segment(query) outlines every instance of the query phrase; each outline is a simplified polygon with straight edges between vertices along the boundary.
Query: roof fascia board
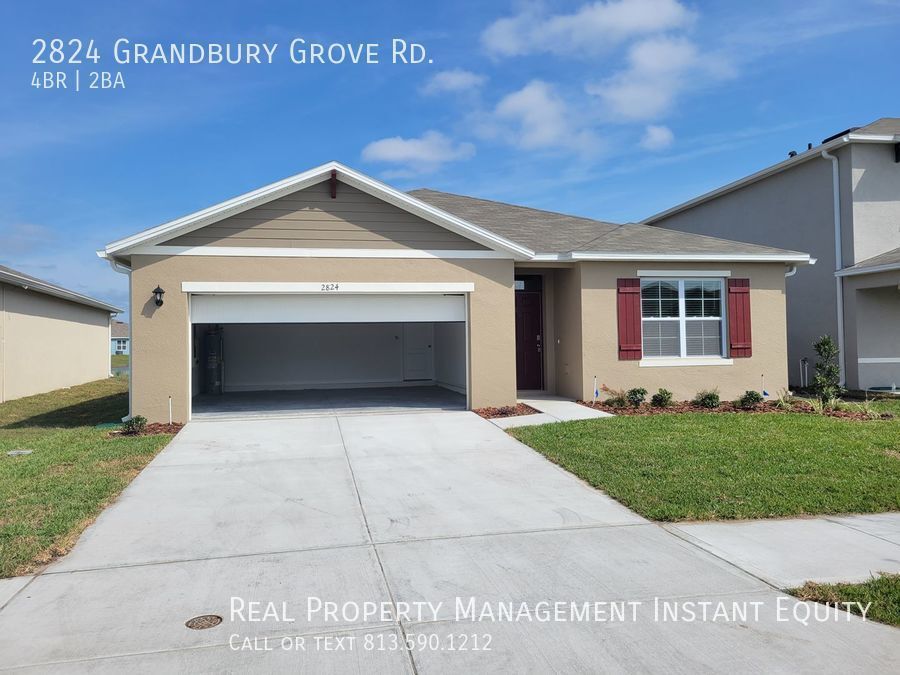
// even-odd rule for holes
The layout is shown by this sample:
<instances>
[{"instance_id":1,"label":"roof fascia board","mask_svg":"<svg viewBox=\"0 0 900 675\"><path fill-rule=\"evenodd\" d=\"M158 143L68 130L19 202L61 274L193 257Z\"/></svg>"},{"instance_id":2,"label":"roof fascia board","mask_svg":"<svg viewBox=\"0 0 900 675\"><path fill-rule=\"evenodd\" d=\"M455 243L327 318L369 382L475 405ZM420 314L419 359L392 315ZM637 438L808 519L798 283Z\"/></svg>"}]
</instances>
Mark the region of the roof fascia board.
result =
<instances>
[{"instance_id":1,"label":"roof fascia board","mask_svg":"<svg viewBox=\"0 0 900 675\"><path fill-rule=\"evenodd\" d=\"M0 271L0 281L17 286L25 290L31 290L79 304L88 306L114 314L122 313L124 310L87 296L43 282L38 281L16 274Z\"/></svg>"},{"instance_id":2,"label":"roof fascia board","mask_svg":"<svg viewBox=\"0 0 900 675\"><path fill-rule=\"evenodd\" d=\"M244 194L188 215L111 243L104 248L107 255L121 254L138 245L154 243L181 235L326 180L332 170L336 170L341 181L395 206L495 250L501 249L510 253L516 258L530 258L533 252L529 249L425 203L419 200L336 162L330 162L308 171Z\"/></svg>"},{"instance_id":3,"label":"roof fascia board","mask_svg":"<svg viewBox=\"0 0 900 675\"><path fill-rule=\"evenodd\" d=\"M572 260L581 261L655 261L688 262L712 261L721 262L775 262L815 264L815 260L807 254L666 254L640 253L574 252L570 254Z\"/></svg>"},{"instance_id":4,"label":"roof fascia board","mask_svg":"<svg viewBox=\"0 0 900 675\"><path fill-rule=\"evenodd\" d=\"M836 272L833 274L837 277L856 276L875 273L900 270L900 263L894 262L881 265L859 268L847 268Z\"/></svg>"},{"instance_id":5,"label":"roof fascia board","mask_svg":"<svg viewBox=\"0 0 900 675\"><path fill-rule=\"evenodd\" d=\"M339 174L338 178L349 185L413 214L465 237L483 244L495 250L499 248L507 251L516 257L529 259L534 255L534 251L511 240L507 239L405 193L399 191L381 182L347 167L338 164Z\"/></svg>"}]
</instances>

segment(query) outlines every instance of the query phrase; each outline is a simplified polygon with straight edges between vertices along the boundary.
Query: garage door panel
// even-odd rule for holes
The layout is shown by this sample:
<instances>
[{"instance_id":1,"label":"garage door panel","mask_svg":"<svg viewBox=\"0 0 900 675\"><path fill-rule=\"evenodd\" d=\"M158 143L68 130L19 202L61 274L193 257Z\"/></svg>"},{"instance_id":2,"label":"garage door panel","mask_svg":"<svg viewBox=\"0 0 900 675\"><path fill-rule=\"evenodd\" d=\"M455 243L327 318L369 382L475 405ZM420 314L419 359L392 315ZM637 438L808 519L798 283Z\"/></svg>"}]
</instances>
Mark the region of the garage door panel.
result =
<instances>
[{"instance_id":1,"label":"garage door panel","mask_svg":"<svg viewBox=\"0 0 900 675\"><path fill-rule=\"evenodd\" d=\"M228 323L347 323L445 321L466 321L465 297L460 295L422 294L357 294L300 294L295 295L193 295L191 303L191 319L193 323L221 324Z\"/></svg>"}]
</instances>

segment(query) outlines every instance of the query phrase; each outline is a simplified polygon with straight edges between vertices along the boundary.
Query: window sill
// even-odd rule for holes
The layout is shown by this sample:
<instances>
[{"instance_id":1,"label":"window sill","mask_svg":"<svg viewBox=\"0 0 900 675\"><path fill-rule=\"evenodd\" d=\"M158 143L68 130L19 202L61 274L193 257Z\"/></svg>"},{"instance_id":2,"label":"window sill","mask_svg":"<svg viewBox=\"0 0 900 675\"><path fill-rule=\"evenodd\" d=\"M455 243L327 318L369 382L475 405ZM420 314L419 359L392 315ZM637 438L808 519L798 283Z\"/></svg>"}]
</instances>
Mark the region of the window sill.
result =
<instances>
[{"instance_id":1,"label":"window sill","mask_svg":"<svg viewBox=\"0 0 900 675\"><path fill-rule=\"evenodd\" d=\"M639 361L639 367L683 367L706 366L728 366L733 365L733 360L729 358L715 357L673 357L671 358L646 358Z\"/></svg>"}]
</instances>

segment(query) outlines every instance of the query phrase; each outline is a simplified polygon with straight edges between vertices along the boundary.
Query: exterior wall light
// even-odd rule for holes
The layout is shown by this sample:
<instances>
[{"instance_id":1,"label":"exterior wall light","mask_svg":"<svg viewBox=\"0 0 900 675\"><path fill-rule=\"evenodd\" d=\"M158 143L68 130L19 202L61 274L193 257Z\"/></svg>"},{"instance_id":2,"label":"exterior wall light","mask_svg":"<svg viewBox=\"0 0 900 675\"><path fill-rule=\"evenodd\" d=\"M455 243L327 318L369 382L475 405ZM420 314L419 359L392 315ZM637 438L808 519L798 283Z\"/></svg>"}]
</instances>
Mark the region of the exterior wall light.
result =
<instances>
[{"instance_id":1,"label":"exterior wall light","mask_svg":"<svg viewBox=\"0 0 900 675\"><path fill-rule=\"evenodd\" d=\"M157 286L154 290L153 293L155 297L155 303L157 307L161 307L163 304L163 296L165 292L161 287Z\"/></svg>"}]
</instances>

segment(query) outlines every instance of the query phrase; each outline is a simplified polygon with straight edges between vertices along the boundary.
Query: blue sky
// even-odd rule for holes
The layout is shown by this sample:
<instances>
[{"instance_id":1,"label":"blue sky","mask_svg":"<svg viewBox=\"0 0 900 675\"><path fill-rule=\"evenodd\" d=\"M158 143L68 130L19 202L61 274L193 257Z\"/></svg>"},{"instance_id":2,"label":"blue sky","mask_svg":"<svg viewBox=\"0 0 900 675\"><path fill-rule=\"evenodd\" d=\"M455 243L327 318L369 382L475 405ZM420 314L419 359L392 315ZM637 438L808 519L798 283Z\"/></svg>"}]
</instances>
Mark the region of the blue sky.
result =
<instances>
[{"instance_id":1,"label":"blue sky","mask_svg":"<svg viewBox=\"0 0 900 675\"><path fill-rule=\"evenodd\" d=\"M665 0L610 0L606 2L238 2L74 2L5 3L0 11L0 263L125 306L127 282L93 255L103 244L335 158L404 189L423 186L615 221L637 220L777 161L840 130L886 116L900 116L900 4L899 0L712 2ZM32 64L34 38L94 38L102 63L78 67L122 72L125 90L89 91L35 89L31 85L33 72L76 67ZM118 37L145 43L279 43L272 65L118 65L113 60L113 44ZM380 42L383 62L377 65L292 65L287 48L294 37L322 43ZM431 64L390 64L389 45L394 36L425 44Z\"/></svg>"}]
</instances>

